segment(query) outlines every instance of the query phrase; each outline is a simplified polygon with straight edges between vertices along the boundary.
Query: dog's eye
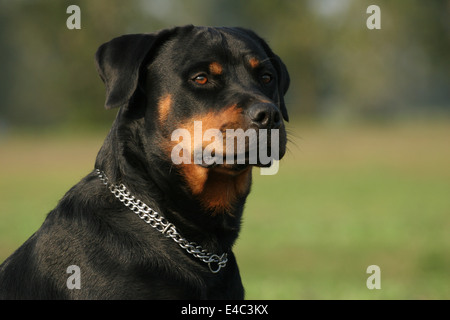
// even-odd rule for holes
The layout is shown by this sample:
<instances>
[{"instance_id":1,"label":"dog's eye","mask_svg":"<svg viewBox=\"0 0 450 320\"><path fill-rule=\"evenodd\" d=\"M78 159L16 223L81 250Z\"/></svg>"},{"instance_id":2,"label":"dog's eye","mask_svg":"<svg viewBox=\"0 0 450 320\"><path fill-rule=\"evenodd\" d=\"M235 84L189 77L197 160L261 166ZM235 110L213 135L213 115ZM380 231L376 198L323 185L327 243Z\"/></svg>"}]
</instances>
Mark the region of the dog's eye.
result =
<instances>
[{"instance_id":1,"label":"dog's eye","mask_svg":"<svg viewBox=\"0 0 450 320\"><path fill-rule=\"evenodd\" d=\"M273 78L272 75L271 75L267 73L265 75L264 73L261 77L261 79L262 83L267 84L271 83Z\"/></svg>"},{"instance_id":2,"label":"dog's eye","mask_svg":"<svg viewBox=\"0 0 450 320\"><path fill-rule=\"evenodd\" d=\"M208 81L208 79L206 75L200 74L202 75L197 75L197 76L193 78L193 81L197 83L198 84L203 85L207 83Z\"/></svg>"}]
</instances>

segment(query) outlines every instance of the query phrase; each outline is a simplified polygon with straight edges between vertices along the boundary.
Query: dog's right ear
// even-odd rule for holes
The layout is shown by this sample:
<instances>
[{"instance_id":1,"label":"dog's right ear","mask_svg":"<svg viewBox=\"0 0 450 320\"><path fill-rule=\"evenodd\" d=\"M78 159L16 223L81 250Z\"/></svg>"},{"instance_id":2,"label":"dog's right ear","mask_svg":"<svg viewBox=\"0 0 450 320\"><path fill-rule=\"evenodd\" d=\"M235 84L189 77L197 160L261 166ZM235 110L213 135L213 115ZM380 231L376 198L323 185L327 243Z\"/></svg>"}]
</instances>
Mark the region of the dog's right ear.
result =
<instances>
[{"instance_id":1,"label":"dog's right ear","mask_svg":"<svg viewBox=\"0 0 450 320\"><path fill-rule=\"evenodd\" d=\"M147 63L149 54L156 49L173 34L176 32L177 28L166 29L156 33L146 34L131 34L118 37L100 46L95 55L98 72L106 87L106 95L105 108L109 109L128 105L137 88L140 79L141 67Z\"/></svg>"},{"instance_id":2,"label":"dog's right ear","mask_svg":"<svg viewBox=\"0 0 450 320\"><path fill-rule=\"evenodd\" d=\"M269 46L265 40L260 37L253 31L248 29L238 27L233 29L235 29L245 33L258 41L270 59L276 70L278 75L278 95L279 101L278 101L281 111L284 120L289 121L289 117L284 99L284 95L285 95L289 87L290 83L290 79L288 71L285 64L282 61L279 56L274 53Z\"/></svg>"}]
</instances>

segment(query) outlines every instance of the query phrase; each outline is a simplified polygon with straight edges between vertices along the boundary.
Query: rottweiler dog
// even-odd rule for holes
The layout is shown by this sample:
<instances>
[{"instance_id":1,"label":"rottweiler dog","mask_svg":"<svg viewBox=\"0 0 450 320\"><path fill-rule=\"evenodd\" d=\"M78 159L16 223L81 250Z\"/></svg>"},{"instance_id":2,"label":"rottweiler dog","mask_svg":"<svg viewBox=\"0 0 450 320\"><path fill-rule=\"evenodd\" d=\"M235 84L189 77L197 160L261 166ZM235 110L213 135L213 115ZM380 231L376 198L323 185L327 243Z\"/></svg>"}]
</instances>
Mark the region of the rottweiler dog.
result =
<instances>
[{"instance_id":1,"label":"rottweiler dog","mask_svg":"<svg viewBox=\"0 0 450 320\"><path fill-rule=\"evenodd\" d=\"M251 142L251 131L259 137L264 133L269 151L277 143L277 154L272 158L281 159L285 153L286 137L284 121L289 121L284 99L289 84L289 77L285 64L254 31L241 28L215 27L195 27L191 25L162 30L156 33L124 35L101 45L96 54L97 69L106 87L106 109L119 108L115 121L97 156L94 170L68 191L55 208L49 213L40 229L35 233L0 266L0 299L244 299L244 290L232 247L238 235L245 201L250 191L253 168L271 165L250 157L250 150L265 143L258 139ZM235 145L223 146L231 129L234 134Z\"/></svg>"}]
</instances>

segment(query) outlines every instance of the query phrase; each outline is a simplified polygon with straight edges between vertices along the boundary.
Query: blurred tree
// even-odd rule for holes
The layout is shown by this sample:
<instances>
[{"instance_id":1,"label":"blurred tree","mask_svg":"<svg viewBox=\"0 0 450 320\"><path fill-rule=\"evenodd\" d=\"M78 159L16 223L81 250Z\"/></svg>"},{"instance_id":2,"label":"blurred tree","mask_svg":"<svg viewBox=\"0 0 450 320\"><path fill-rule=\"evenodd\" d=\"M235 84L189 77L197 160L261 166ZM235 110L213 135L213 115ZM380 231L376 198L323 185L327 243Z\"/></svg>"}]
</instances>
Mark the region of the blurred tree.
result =
<instances>
[{"instance_id":1,"label":"blurred tree","mask_svg":"<svg viewBox=\"0 0 450 320\"><path fill-rule=\"evenodd\" d=\"M2 74L2 83L10 81L10 98L3 102L1 115L13 124L38 126L60 124L93 125L104 122L110 122L115 112L105 112L102 107L104 102L104 89L95 67L94 55L98 46L114 37L132 30L135 20L144 21L137 2L109 1L104 0L90 1L73 1L69 4L78 4L81 9L81 30L69 30L66 26L66 20L70 15L65 13L68 3L61 1L56 2L48 0L36 1L23 1L13 2L0 2L0 12L7 12L6 27L1 37L1 46L9 49L5 52L13 52L14 58L9 64L13 63L14 76L9 78Z\"/></svg>"},{"instance_id":2,"label":"blurred tree","mask_svg":"<svg viewBox=\"0 0 450 320\"><path fill-rule=\"evenodd\" d=\"M329 103L324 105L327 111L334 110L347 110L352 114L381 117L400 116L413 112L428 112L440 106L449 110L450 93L448 89L450 85L449 55L450 33L448 15L450 6L448 1L434 1L428 5L418 1L376 1L381 8L382 30L369 30L362 27L364 22L360 18L366 19L365 9L372 1L353 1L345 15L346 22L339 31L335 30L333 38L328 41L331 49L322 51L321 61L332 61L325 73L333 75L335 92Z\"/></svg>"},{"instance_id":3,"label":"blurred tree","mask_svg":"<svg viewBox=\"0 0 450 320\"><path fill-rule=\"evenodd\" d=\"M218 0L210 3L208 24L239 25L253 29L264 37L287 64L291 75L291 86L287 99L291 113L317 117L342 116L383 117L388 118L394 115L402 116L412 111L429 112L441 108L450 109L449 45L450 41L449 15L450 1L441 0L426 4L418 0L398 1L312 0L304 1ZM375 3L381 7L382 30L370 30L366 28L367 7Z\"/></svg>"},{"instance_id":4,"label":"blurred tree","mask_svg":"<svg viewBox=\"0 0 450 320\"><path fill-rule=\"evenodd\" d=\"M13 97L11 93L14 81L13 80L14 74L15 56L11 46L8 45L8 27L11 22L9 18L11 13L5 7L5 10L0 10L0 67L1 71L0 82L0 134L6 125L6 120L7 115L11 114L11 108Z\"/></svg>"},{"instance_id":5,"label":"blurred tree","mask_svg":"<svg viewBox=\"0 0 450 320\"><path fill-rule=\"evenodd\" d=\"M137 0L131 1L109 0L75 0L70 2L46 0L23 0L13 1L0 0L0 61L1 65L0 84L0 124L6 122L16 125L89 125L110 124L116 112L103 110L104 88L96 72L94 54L98 46L116 36L126 33L150 32L163 28L182 24L240 26L253 29L267 40L274 50L286 63L291 75L291 87L288 93L287 102L291 114L327 117L335 115L362 115L366 117L399 115L416 110L428 112L440 107L450 112L450 51L449 0L438 0L425 3L418 0L387 1L325 0L284 1L280 0L216 0L212 1L192 0ZM366 7L375 3L381 7L381 30L367 30L366 25ZM81 9L81 30L66 29L66 9L69 4L77 4Z\"/></svg>"}]
</instances>

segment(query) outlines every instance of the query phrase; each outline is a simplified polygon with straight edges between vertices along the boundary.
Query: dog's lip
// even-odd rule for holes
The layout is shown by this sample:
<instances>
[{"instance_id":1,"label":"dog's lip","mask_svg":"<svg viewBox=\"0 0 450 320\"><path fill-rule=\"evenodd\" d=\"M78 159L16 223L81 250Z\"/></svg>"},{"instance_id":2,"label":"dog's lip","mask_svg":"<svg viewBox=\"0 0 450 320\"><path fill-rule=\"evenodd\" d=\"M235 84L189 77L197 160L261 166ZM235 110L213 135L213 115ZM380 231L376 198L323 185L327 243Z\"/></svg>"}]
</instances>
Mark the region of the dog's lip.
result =
<instances>
[{"instance_id":1,"label":"dog's lip","mask_svg":"<svg viewBox=\"0 0 450 320\"><path fill-rule=\"evenodd\" d=\"M238 175L247 170L253 167L253 165L245 164L231 164L233 165L227 164L217 164L209 166L206 168L211 172L215 172L234 176Z\"/></svg>"},{"instance_id":2,"label":"dog's lip","mask_svg":"<svg viewBox=\"0 0 450 320\"><path fill-rule=\"evenodd\" d=\"M259 162L252 164L249 163L250 158L249 156L249 152L245 152L244 154L234 154L234 160L231 164L226 161L226 154L222 155L222 163L218 163L214 162L210 164L206 163L202 160L202 162L196 165L198 165L207 169L211 169L220 168L225 170L234 171L240 171L252 166L259 167L269 167L271 166L271 162L264 164L259 163ZM238 156L243 156L244 162L245 163L237 163L237 159L241 157Z\"/></svg>"},{"instance_id":3,"label":"dog's lip","mask_svg":"<svg viewBox=\"0 0 450 320\"><path fill-rule=\"evenodd\" d=\"M230 164L227 160L227 156L226 152L225 154L212 155L212 159L213 157L215 159L213 160L220 159L222 160L220 164L215 161L211 164L209 164L205 163L204 159L202 159L202 163L198 165L205 167L211 167L225 165L242 165L237 163L237 159L243 159L246 165L247 163L248 165L249 160L249 152L244 152L246 153L237 154L233 154L233 162L231 163Z\"/></svg>"}]
</instances>

